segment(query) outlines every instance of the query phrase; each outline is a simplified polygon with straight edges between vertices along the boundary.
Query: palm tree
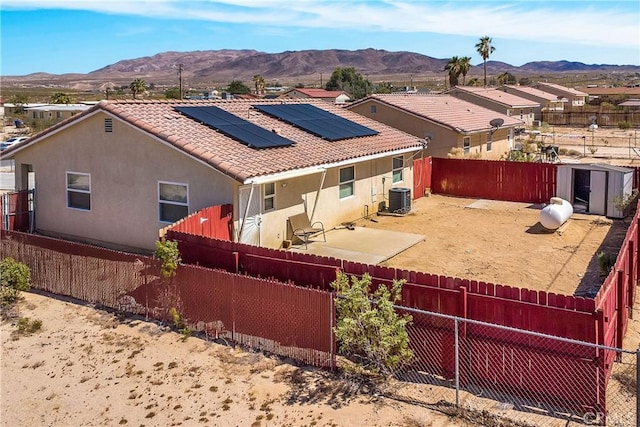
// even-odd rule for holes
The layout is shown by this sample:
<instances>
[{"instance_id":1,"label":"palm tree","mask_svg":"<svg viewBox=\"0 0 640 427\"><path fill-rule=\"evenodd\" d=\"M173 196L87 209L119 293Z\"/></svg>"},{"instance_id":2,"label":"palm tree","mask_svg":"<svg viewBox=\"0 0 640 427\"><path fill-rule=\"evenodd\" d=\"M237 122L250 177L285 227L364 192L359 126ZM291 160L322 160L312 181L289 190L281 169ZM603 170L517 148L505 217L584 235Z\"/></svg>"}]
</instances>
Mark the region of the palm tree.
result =
<instances>
[{"instance_id":1,"label":"palm tree","mask_svg":"<svg viewBox=\"0 0 640 427\"><path fill-rule=\"evenodd\" d=\"M129 86L130 90L132 91L133 97L135 100L137 97L137 95L142 94L146 91L146 86L145 81L139 78L136 78Z\"/></svg>"},{"instance_id":2,"label":"palm tree","mask_svg":"<svg viewBox=\"0 0 640 427\"><path fill-rule=\"evenodd\" d=\"M484 86L487 87L487 76L486 63L491 54L495 51L495 47L491 46L492 38L488 36L485 36L480 38L479 42L474 46L482 58L484 62Z\"/></svg>"},{"instance_id":3,"label":"palm tree","mask_svg":"<svg viewBox=\"0 0 640 427\"><path fill-rule=\"evenodd\" d=\"M463 78L463 83L462 81L463 87L465 84L466 76L469 71L471 64L470 65L471 58L467 56L465 56L460 58L459 63L460 73L462 74Z\"/></svg>"},{"instance_id":4,"label":"palm tree","mask_svg":"<svg viewBox=\"0 0 640 427\"><path fill-rule=\"evenodd\" d=\"M450 59L449 59L443 70L448 71L449 75L449 82L451 87L457 86L458 82L458 78L461 73L460 60L459 56L454 56Z\"/></svg>"}]
</instances>

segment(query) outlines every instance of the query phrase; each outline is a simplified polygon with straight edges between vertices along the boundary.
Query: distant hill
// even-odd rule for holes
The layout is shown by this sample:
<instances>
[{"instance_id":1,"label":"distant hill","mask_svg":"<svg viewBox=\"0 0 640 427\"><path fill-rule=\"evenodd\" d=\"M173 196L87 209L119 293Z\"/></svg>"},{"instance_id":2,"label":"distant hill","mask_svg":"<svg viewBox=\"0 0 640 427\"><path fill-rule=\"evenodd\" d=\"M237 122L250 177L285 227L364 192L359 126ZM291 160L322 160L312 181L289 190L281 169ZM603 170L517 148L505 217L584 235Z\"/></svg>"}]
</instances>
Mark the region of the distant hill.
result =
<instances>
[{"instance_id":1,"label":"distant hill","mask_svg":"<svg viewBox=\"0 0 640 427\"><path fill-rule=\"evenodd\" d=\"M377 49L347 50L309 50L268 53L251 50L226 50L217 50L182 52L163 52L153 56L123 60L86 74L71 74L55 75L44 73L36 73L25 76L3 76L3 84L66 85L70 87L91 87L98 88L109 82L116 84L128 83L135 78L143 78L147 83L164 84L176 84L178 64L182 64L184 81L193 86L224 84L235 79L250 83L254 75L259 74L268 82L276 80L294 82L318 82L322 78L326 81L336 67L353 67L371 81L390 80L396 77L445 75L444 67L448 59L439 59L412 52L391 52ZM487 72L493 75L508 71L519 76L544 73L591 72L640 72L640 66L624 65L588 65L580 62L558 61L548 61L530 62L519 67L497 61L487 61ZM472 67L467 77L482 75L482 62Z\"/></svg>"}]
</instances>

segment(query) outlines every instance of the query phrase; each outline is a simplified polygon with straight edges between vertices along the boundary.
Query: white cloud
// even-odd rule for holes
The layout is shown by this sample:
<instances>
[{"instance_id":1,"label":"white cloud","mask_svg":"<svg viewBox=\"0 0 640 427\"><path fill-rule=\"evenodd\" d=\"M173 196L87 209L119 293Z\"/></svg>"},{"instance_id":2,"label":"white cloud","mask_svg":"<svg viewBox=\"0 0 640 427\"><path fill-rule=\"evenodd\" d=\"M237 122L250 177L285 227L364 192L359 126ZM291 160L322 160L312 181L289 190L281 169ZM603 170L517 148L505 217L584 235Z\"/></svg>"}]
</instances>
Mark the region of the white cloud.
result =
<instances>
[{"instance_id":1,"label":"white cloud","mask_svg":"<svg viewBox=\"0 0 640 427\"><path fill-rule=\"evenodd\" d=\"M637 47L640 36L640 20L637 10L637 3L624 1L591 3L572 1L546 2L522 1L468 1L460 2L422 1L418 2L393 0L384 1L258 0L185 1L181 0L132 0L128 1L98 0L3 0L2 9L21 9L56 8L94 11L104 13L135 15L157 18L199 20L213 22L281 27L296 27L316 29L357 29L365 31L421 33L432 33L479 37L485 35L497 38L553 43L601 46Z\"/></svg>"}]
</instances>

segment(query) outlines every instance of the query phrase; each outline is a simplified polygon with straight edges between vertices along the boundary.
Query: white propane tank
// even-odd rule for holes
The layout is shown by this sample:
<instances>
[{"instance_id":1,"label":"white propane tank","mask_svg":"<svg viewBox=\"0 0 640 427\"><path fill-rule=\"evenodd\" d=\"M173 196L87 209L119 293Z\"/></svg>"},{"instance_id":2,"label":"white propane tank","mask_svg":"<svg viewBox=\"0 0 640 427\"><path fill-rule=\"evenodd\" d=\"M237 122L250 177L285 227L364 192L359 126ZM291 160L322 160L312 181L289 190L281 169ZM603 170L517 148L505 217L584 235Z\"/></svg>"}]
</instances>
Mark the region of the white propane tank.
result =
<instances>
[{"instance_id":1,"label":"white propane tank","mask_svg":"<svg viewBox=\"0 0 640 427\"><path fill-rule=\"evenodd\" d=\"M543 208L540 214L540 222L542 226L548 229L553 230L557 229L569 219L573 213L573 206L567 201L558 197L554 197L550 199L550 204Z\"/></svg>"}]
</instances>

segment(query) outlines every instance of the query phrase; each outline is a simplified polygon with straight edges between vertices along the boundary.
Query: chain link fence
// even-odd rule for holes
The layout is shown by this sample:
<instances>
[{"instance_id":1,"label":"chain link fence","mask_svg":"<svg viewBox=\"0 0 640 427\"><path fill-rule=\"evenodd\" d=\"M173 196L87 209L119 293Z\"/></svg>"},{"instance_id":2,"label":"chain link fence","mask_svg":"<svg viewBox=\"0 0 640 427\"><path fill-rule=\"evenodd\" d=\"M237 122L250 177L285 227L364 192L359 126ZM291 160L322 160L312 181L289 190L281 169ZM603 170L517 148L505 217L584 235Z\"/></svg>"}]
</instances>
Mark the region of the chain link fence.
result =
<instances>
[{"instance_id":1,"label":"chain link fence","mask_svg":"<svg viewBox=\"0 0 640 427\"><path fill-rule=\"evenodd\" d=\"M389 397L421 405L443 409L484 425L519 426L554 426L585 425L638 426L637 408L638 402L638 375L637 366L640 352L608 347L413 309L397 306L398 312L410 314L414 320L408 329L414 354L413 362L397 374L398 383L386 392Z\"/></svg>"}]
</instances>

